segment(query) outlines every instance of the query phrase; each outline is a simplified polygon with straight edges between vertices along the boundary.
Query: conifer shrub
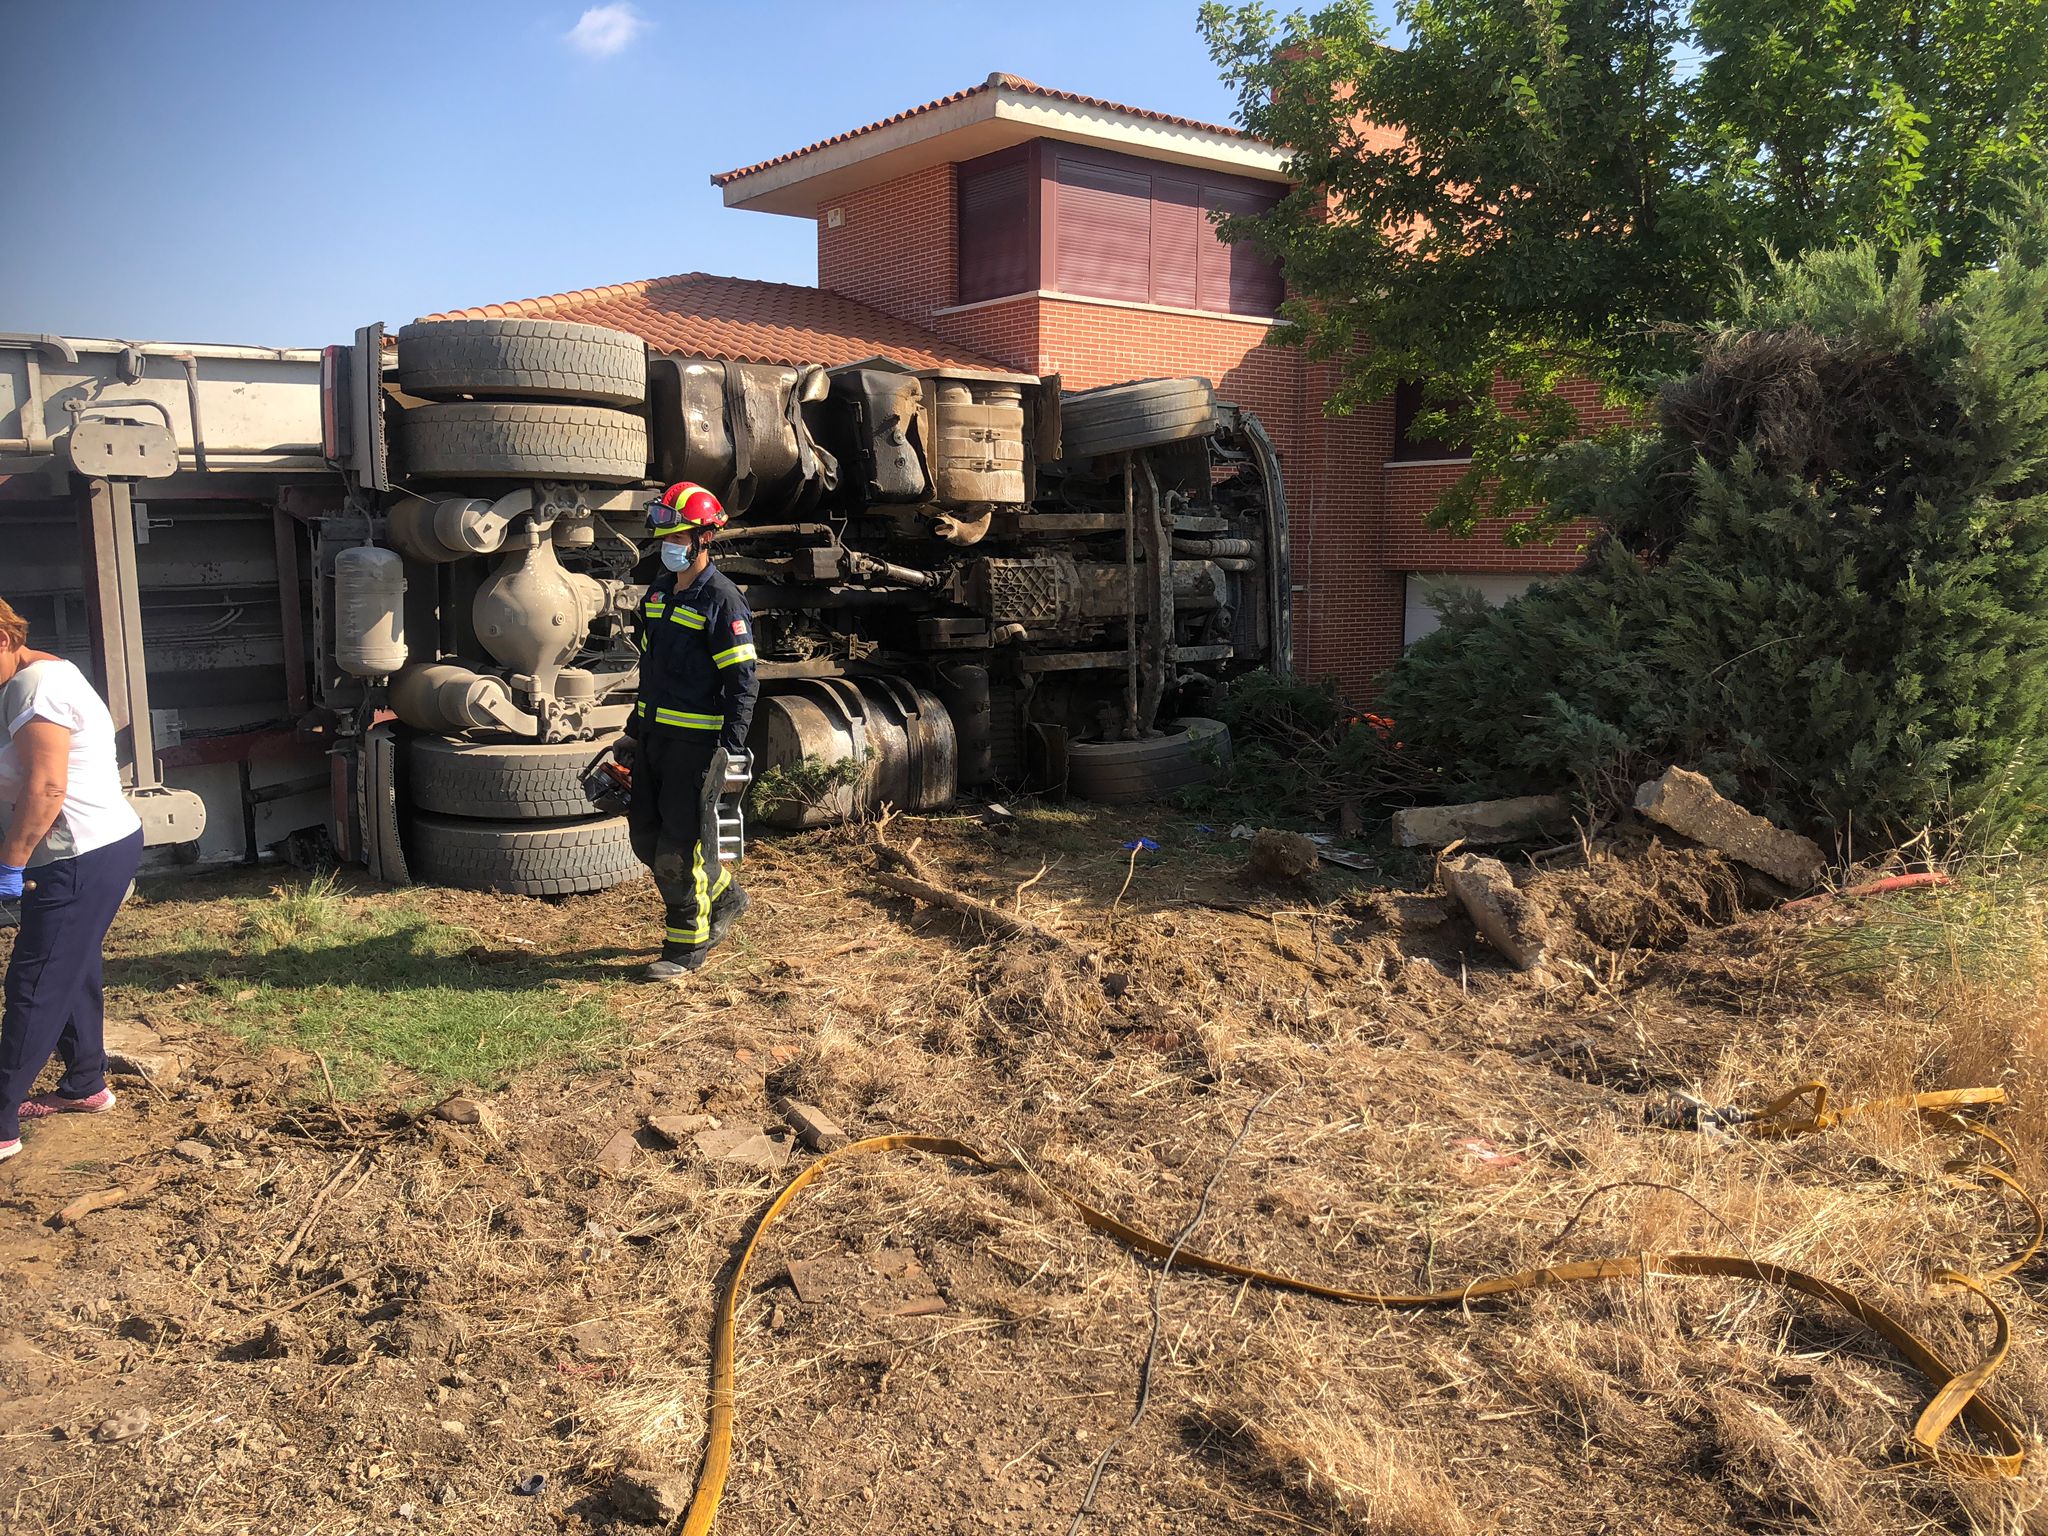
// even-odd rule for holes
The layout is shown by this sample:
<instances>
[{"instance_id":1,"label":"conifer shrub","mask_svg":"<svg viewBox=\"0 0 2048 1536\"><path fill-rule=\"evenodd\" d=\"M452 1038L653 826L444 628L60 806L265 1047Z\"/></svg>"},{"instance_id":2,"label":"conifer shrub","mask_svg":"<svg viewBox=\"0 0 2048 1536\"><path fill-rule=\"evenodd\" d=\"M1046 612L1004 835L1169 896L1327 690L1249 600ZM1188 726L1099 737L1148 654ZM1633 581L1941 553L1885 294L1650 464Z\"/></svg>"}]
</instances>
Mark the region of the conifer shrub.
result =
<instances>
[{"instance_id":1,"label":"conifer shrub","mask_svg":"<svg viewBox=\"0 0 2048 1536\"><path fill-rule=\"evenodd\" d=\"M1573 784L1599 798L1672 761L1699 769L1748 806L1858 852L1939 826L2036 843L2048 789L2048 251L2048 200L2038 199L2003 229L1999 259L1938 303L1925 301L1921 257L1910 250L1888 269L1871 248L1805 255L1746 298L1740 323L1706 342L1696 369L1662 389L1654 432L1576 450L1567 510L1596 517L1603 529L1583 569L1494 610L1470 598L1445 603L1442 628L1415 644L1389 673L1380 702L1445 799Z\"/></svg>"}]
</instances>

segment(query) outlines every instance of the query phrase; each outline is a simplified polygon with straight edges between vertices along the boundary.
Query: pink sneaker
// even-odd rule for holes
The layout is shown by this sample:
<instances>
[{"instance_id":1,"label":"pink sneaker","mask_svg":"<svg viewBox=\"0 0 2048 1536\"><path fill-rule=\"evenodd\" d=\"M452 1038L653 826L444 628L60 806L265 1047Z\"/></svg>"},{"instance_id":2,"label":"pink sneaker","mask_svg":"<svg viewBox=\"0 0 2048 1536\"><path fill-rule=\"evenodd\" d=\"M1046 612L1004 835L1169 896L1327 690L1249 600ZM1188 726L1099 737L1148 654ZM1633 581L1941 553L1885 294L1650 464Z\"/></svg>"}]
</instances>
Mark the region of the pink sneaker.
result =
<instances>
[{"instance_id":1,"label":"pink sneaker","mask_svg":"<svg viewBox=\"0 0 2048 1536\"><path fill-rule=\"evenodd\" d=\"M0 1141L0 1163L21 1152L23 1148L22 1140L18 1137L11 1140Z\"/></svg>"},{"instance_id":2,"label":"pink sneaker","mask_svg":"<svg viewBox=\"0 0 2048 1536\"><path fill-rule=\"evenodd\" d=\"M53 1092L32 1097L20 1106L19 1113L24 1120L66 1113L99 1114L116 1108L117 1099L111 1088L104 1088L95 1094L82 1098L68 1098Z\"/></svg>"}]
</instances>

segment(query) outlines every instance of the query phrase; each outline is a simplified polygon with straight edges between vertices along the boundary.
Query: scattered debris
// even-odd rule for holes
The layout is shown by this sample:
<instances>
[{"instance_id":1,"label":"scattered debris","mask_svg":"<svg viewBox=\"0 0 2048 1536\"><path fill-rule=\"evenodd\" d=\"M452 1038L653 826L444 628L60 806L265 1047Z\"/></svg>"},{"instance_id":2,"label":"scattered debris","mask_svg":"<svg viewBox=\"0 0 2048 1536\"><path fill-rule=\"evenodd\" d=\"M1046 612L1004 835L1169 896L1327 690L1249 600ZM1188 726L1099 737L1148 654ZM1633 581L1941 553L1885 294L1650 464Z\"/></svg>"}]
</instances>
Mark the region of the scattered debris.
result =
<instances>
[{"instance_id":1,"label":"scattered debris","mask_svg":"<svg viewBox=\"0 0 2048 1536\"><path fill-rule=\"evenodd\" d=\"M856 1253L835 1247L811 1259L792 1259L787 1264L787 1279L800 1302L856 1308L872 1316L906 1318L937 1315L949 1309L920 1260L908 1249L884 1248L871 1253Z\"/></svg>"},{"instance_id":2,"label":"scattered debris","mask_svg":"<svg viewBox=\"0 0 2048 1536\"><path fill-rule=\"evenodd\" d=\"M679 1146L690 1137L701 1131L718 1129L722 1123L716 1115L705 1113L655 1113L646 1116L644 1122L649 1130L672 1146Z\"/></svg>"},{"instance_id":3,"label":"scattered debris","mask_svg":"<svg viewBox=\"0 0 2048 1536\"><path fill-rule=\"evenodd\" d=\"M1467 1137L1454 1140L1452 1144L1453 1148L1470 1154L1474 1160L1484 1165L1505 1169L1523 1164L1528 1160L1524 1154L1506 1151L1490 1140L1479 1137Z\"/></svg>"},{"instance_id":4,"label":"scattered debris","mask_svg":"<svg viewBox=\"0 0 2048 1536\"><path fill-rule=\"evenodd\" d=\"M974 923L986 933L1030 940L1078 954L1069 942L1034 923L1005 912L988 903L938 884L928 869L915 857L914 849L898 849L886 842L890 816L886 815L875 823L871 836L880 867L873 871L872 878L886 889L950 911ZM1084 964L1092 966L1092 957L1082 957Z\"/></svg>"},{"instance_id":5,"label":"scattered debris","mask_svg":"<svg viewBox=\"0 0 2048 1536\"><path fill-rule=\"evenodd\" d=\"M690 1492L688 1484L677 1475L644 1468L622 1467L614 1476L609 1491L609 1499L614 1511L623 1519L636 1524L669 1526L681 1519L687 1512Z\"/></svg>"},{"instance_id":6,"label":"scattered debris","mask_svg":"<svg viewBox=\"0 0 2048 1536\"><path fill-rule=\"evenodd\" d=\"M160 1087L172 1086L181 1078L189 1064L189 1055L180 1048L167 1044L155 1030L138 1021L108 1020L104 1027L107 1072L119 1076L139 1077Z\"/></svg>"},{"instance_id":7,"label":"scattered debris","mask_svg":"<svg viewBox=\"0 0 2048 1536\"><path fill-rule=\"evenodd\" d=\"M615 1177L622 1177L633 1169L639 1159L640 1149L633 1132L620 1129L611 1136L596 1156L596 1164L602 1171Z\"/></svg>"},{"instance_id":8,"label":"scattered debris","mask_svg":"<svg viewBox=\"0 0 2048 1536\"><path fill-rule=\"evenodd\" d=\"M1638 786L1635 810L1667 828L1764 873L1795 889L1804 890L1815 884L1826 864L1824 853L1811 839L1782 829L1722 796L1705 776L1674 765L1661 778Z\"/></svg>"},{"instance_id":9,"label":"scattered debris","mask_svg":"<svg viewBox=\"0 0 2048 1536\"><path fill-rule=\"evenodd\" d=\"M144 1194L161 1180L162 1175L146 1175L117 1186L92 1192L74 1198L51 1218L51 1224L60 1228L73 1225L92 1213L122 1205Z\"/></svg>"},{"instance_id":10,"label":"scattered debris","mask_svg":"<svg viewBox=\"0 0 2048 1536\"><path fill-rule=\"evenodd\" d=\"M1334 847L1328 838L1317 837L1310 840L1315 843L1319 861L1355 871L1368 873L1375 872L1379 866L1369 854Z\"/></svg>"},{"instance_id":11,"label":"scattered debris","mask_svg":"<svg viewBox=\"0 0 2048 1536\"><path fill-rule=\"evenodd\" d=\"M480 1123L483 1117L483 1108L478 1102L465 1096L455 1095L444 1100L434 1108L433 1113L436 1118L445 1122L461 1125L475 1125Z\"/></svg>"},{"instance_id":12,"label":"scattered debris","mask_svg":"<svg viewBox=\"0 0 2048 1536\"><path fill-rule=\"evenodd\" d=\"M93 1439L104 1444L119 1444L139 1438L150 1430L153 1421L147 1410L139 1406L130 1406L102 1421L93 1430Z\"/></svg>"},{"instance_id":13,"label":"scattered debris","mask_svg":"<svg viewBox=\"0 0 2048 1536\"><path fill-rule=\"evenodd\" d=\"M564 1330L564 1337L577 1355L586 1360L602 1361L617 1357L621 1352L612 1328L602 1320L591 1320Z\"/></svg>"},{"instance_id":14,"label":"scattered debris","mask_svg":"<svg viewBox=\"0 0 2048 1536\"><path fill-rule=\"evenodd\" d=\"M1446 887L1459 900L1490 945L1522 971L1533 971L1544 963L1548 940L1547 923L1541 911L1515 885L1507 868L1496 859L1478 855L1458 855L1441 866Z\"/></svg>"},{"instance_id":15,"label":"scattered debris","mask_svg":"<svg viewBox=\"0 0 2048 1536\"><path fill-rule=\"evenodd\" d=\"M786 1164L790 1151L789 1142L763 1130L741 1126L721 1126L697 1132L693 1138L693 1144L700 1155L711 1161L727 1163L764 1172L776 1172Z\"/></svg>"},{"instance_id":16,"label":"scattered debris","mask_svg":"<svg viewBox=\"0 0 2048 1536\"><path fill-rule=\"evenodd\" d=\"M1266 828L1258 831L1252 839L1248 859L1248 873L1256 879L1279 883L1303 884L1314 872L1320 855L1314 841L1300 833Z\"/></svg>"},{"instance_id":17,"label":"scattered debris","mask_svg":"<svg viewBox=\"0 0 2048 1536\"><path fill-rule=\"evenodd\" d=\"M1357 837L1363 832L1365 823L1362 811L1357 801L1348 799L1340 803L1337 820L1337 834L1340 840L1348 841Z\"/></svg>"},{"instance_id":18,"label":"scattered debris","mask_svg":"<svg viewBox=\"0 0 2048 1536\"><path fill-rule=\"evenodd\" d=\"M1477 847L1525 841L1534 836L1552 834L1570 827L1571 805L1564 795L1526 796L1450 805L1412 807L1394 812L1392 819L1392 837L1396 847L1442 847L1461 842Z\"/></svg>"},{"instance_id":19,"label":"scattered debris","mask_svg":"<svg viewBox=\"0 0 2048 1536\"><path fill-rule=\"evenodd\" d=\"M849 1139L845 1131L820 1109L815 1106L784 1098L777 1103L778 1111L807 1147L816 1153L828 1152L846 1144Z\"/></svg>"},{"instance_id":20,"label":"scattered debris","mask_svg":"<svg viewBox=\"0 0 2048 1536\"><path fill-rule=\"evenodd\" d=\"M514 1484L512 1491L515 1496L532 1497L539 1495L545 1485L546 1478L544 1473L535 1472L526 1475Z\"/></svg>"},{"instance_id":21,"label":"scattered debris","mask_svg":"<svg viewBox=\"0 0 2048 1536\"><path fill-rule=\"evenodd\" d=\"M215 1157L214 1149L204 1142L187 1137L175 1143L171 1149L174 1155L187 1162L201 1166L211 1166Z\"/></svg>"}]
</instances>

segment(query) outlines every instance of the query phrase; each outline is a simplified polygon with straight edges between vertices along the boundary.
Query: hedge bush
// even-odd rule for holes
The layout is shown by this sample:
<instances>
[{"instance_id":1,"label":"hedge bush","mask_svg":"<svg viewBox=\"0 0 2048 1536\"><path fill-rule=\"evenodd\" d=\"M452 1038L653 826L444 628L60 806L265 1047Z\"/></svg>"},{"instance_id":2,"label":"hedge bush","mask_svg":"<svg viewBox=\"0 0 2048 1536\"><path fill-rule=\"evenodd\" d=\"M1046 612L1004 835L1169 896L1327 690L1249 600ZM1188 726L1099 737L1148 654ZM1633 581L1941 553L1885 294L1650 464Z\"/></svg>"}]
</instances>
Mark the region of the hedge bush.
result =
<instances>
[{"instance_id":1,"label":"hedge bush","mask_svg":"<svg viewBox=\"0 0 2048 1536\"><path fill-rule=\"evenodd\" d=\"M2048 343L2048 202L2038 198L2002 231L2000 258L1942 302L1925 302L1920 257L1910 250L1889 269L1871 248L1806 255L1747 298L1740 324L1707 340L1697 370L1661 391L1656 430L1622 443L1578 449L1569 500L1605 528L1582 570L1497 609L1453 599L1440 629L1416 644L1389 673L1381 702L1447 799L1577 784L1598 796L1673 761L1701 769L1750 807L1859 851L1940 826L2035 842L2048 789Z\"/></svg>"}]
</instances>

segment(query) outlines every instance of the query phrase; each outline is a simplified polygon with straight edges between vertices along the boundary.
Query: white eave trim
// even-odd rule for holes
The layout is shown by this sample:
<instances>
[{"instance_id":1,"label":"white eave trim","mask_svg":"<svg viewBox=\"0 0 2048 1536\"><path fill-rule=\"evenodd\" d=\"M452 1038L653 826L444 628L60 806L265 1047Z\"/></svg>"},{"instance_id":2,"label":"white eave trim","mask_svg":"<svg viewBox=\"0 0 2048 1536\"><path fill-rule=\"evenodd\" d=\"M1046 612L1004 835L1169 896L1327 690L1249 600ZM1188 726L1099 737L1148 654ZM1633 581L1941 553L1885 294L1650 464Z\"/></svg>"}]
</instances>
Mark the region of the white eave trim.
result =
<instances>
[{"instance_id":1,"label":"white eave trim","mask_svg":"<svg viewBox=\"0 0 2048 1536\"><path fill-rule=\"evenodd\" d=\"M811 217L830 199L944 163L959 162L1037 138L1052 138L1284 184L1290 152L1278 146L1215 130L1162 122L1135 114L998 87L810 151L726 183L722 189L725 206Z\"/></svg>"}]
</instances>

